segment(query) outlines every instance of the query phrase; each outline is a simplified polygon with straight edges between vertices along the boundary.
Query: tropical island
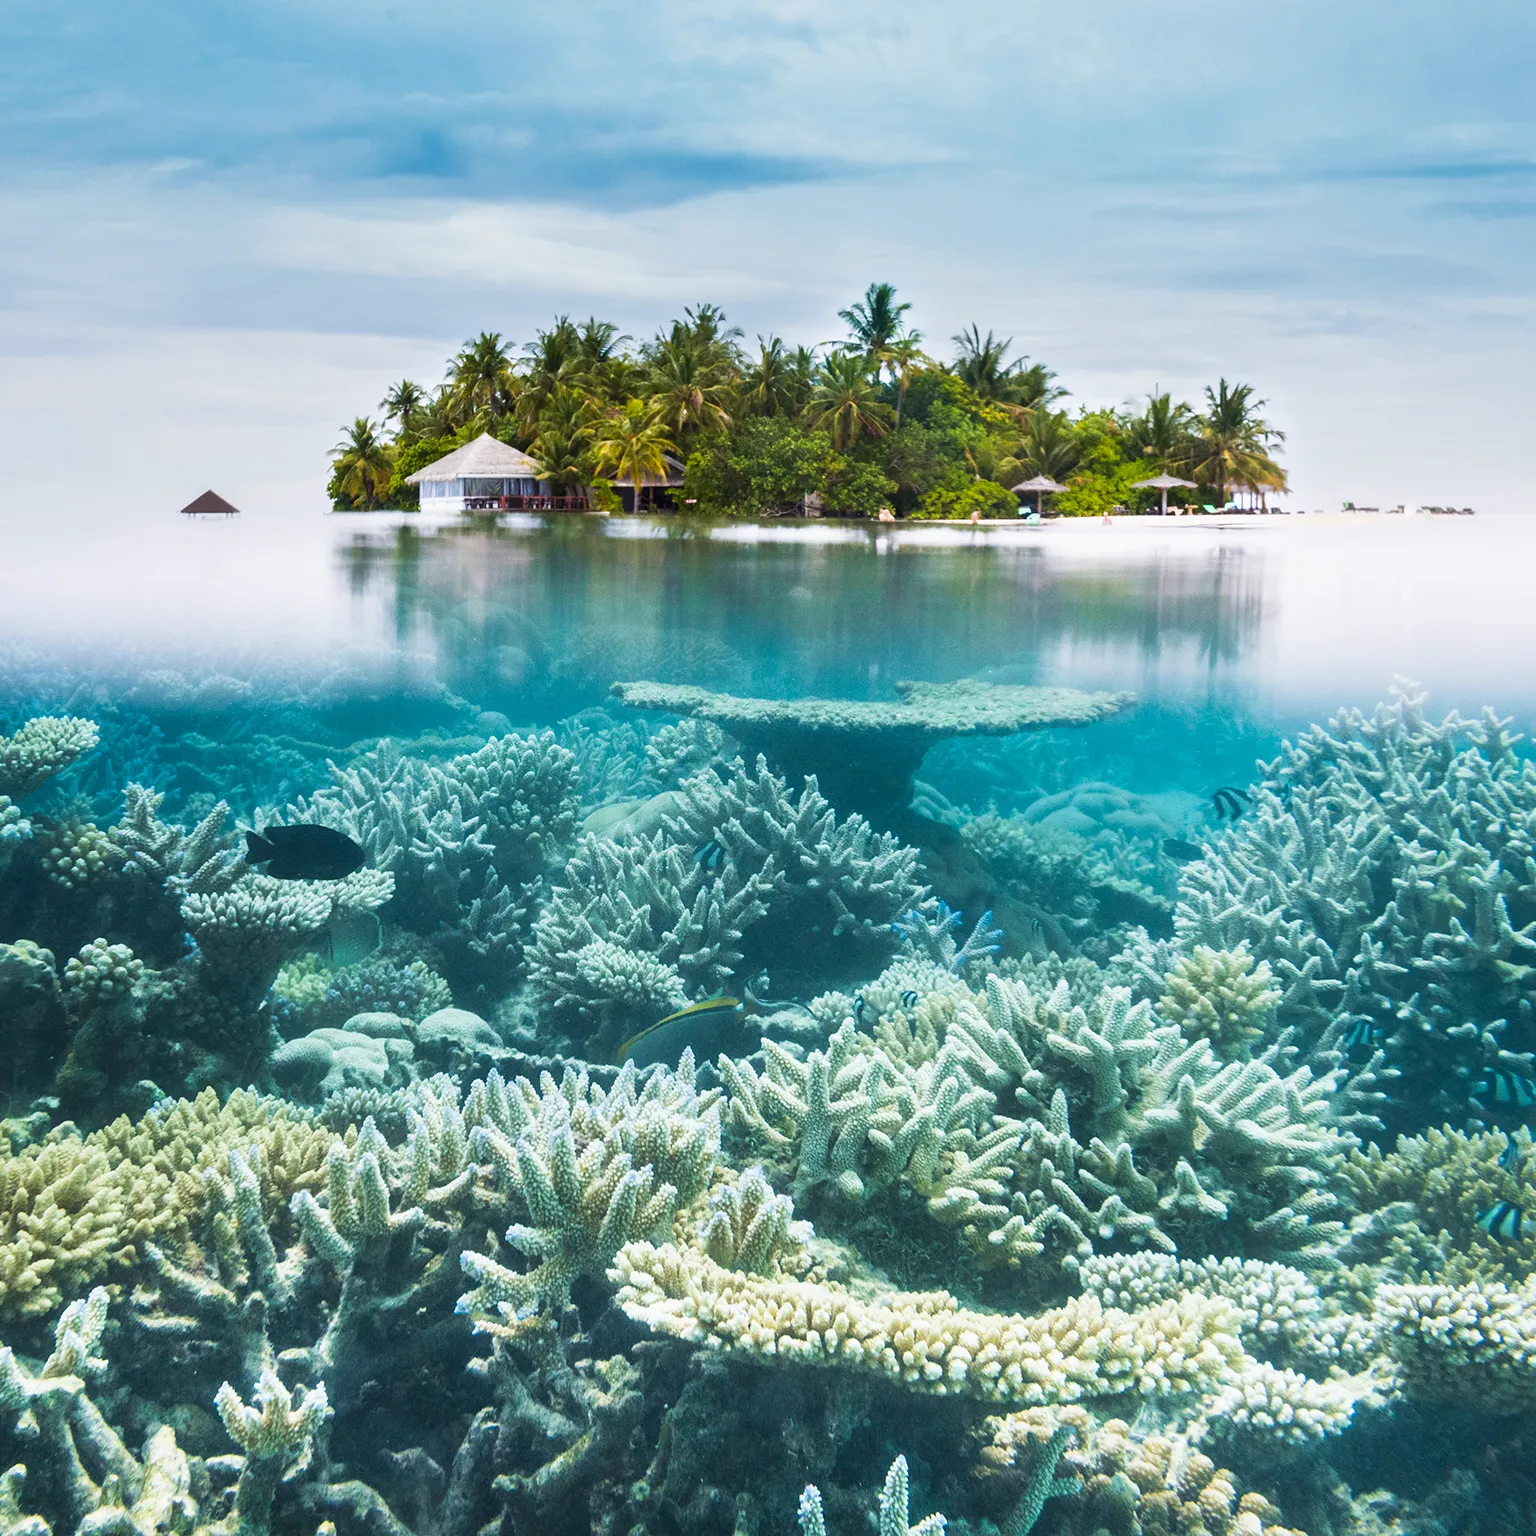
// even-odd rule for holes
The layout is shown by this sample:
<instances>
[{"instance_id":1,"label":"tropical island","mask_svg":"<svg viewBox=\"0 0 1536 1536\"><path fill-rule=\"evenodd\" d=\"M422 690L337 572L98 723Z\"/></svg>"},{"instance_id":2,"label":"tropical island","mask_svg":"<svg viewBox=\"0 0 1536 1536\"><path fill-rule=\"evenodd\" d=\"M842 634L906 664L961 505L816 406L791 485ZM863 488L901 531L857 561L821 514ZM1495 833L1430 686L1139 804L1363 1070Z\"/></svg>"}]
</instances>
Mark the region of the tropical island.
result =
<instances>
[{"instance_id":1,"label":"tropical island","mask_svg":"<svg viewBox=\"0 0 1536 1536\"><path fill-rule=\"evenodd\" d=\"M1161 510L1173 481L1172 503L1222 507L1238 496L1256 505L1288 486L1275 456L1285 436L1261 416L1265 403L1250 385L1219 380L1196 406L1156 390L1137 408L1069 407L1050 367L1013 354L1013 342L973 324L955 336L949 362L931 356L891 283L876 283L840 315L847 336L813 348L759 335L751 348L717 305L702 303L641 344L595 316L580 324L562 315L517 354L499 333L484 332L458 350L436 390L403 378L379 406L383 421L357 416L333 452L328 492L336 510L415 509L420 472L485 437L508 446L540 494L514 502L597 512L678 510L714 516L806 515L948 519L1013 517L1026 510L1076 516Z\"/></svg>"}]
</instances>

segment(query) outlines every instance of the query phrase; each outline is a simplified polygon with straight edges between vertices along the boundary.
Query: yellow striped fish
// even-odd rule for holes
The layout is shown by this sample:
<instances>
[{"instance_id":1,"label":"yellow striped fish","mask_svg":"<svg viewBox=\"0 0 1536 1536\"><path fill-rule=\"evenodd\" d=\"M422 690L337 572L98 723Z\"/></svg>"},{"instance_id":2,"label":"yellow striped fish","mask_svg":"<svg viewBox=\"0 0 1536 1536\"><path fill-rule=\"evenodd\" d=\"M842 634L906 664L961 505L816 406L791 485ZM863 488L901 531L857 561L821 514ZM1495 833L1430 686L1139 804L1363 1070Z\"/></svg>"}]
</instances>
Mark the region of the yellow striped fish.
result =
<instances>
[{"instance_id":1,"label":"yellow striped fish","mask_svg":"<svg viewBox=\"0 0 1536 1536\"><path fill-rule=\"evenodd\" d=\"M643 1030L620 1047L616 1060L621 1064L632 1060L638 1068L658 1063L675 1067L684 1049L692 1047L696 1061L707 1061L738 1043L745 1011L741 1000L728 996L717 996L682 1008Z\"/></svg>"}]
</instances>

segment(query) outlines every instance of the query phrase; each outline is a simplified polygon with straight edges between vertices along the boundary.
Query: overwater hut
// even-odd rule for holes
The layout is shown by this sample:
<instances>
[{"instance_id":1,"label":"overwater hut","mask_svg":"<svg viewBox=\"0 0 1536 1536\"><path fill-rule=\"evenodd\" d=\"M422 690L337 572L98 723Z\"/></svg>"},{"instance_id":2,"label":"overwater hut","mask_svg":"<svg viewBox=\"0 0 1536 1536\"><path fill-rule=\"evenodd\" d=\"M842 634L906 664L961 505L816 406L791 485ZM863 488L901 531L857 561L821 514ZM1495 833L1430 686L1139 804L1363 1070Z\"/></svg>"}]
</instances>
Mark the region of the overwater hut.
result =
<instances>
[{"instance_id":1,"label":"overwater hut","mask_svg":"<svg viewBox=\"0 0 1536 1536\"><path fill-rule=\"evenodd\" d=\"M407 484L419 487L421 510L439 512L495 512L509 510L587 510L585 496L556 494L551 482L541 477L540 465L527 454L486 433L406 478Z\"/></svg>"},{"instance_id":2,"label":"overwater hut","mask_svg":"<svg viewBox=\"0 0 1536 1536\"><path fill-rule=\"evenodd\" d=\"M226 516L239 515L239 509L209 488L180 510L182 515L197 516L213 515Z\"/></svg>"}]
</instances>

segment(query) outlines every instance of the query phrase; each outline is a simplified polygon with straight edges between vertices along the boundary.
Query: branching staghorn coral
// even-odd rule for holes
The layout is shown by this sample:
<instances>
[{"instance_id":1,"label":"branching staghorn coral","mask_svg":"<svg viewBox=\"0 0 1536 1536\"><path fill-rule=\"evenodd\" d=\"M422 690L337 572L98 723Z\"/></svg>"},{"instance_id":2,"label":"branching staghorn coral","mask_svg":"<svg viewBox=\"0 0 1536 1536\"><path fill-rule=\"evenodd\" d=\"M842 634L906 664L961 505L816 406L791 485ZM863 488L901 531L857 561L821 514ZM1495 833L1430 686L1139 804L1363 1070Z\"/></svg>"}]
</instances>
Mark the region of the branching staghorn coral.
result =
<instances>
[{"instance_id":1,"label":"branching staghorn coral","mask_svg":"<svg viewBox=\"0 0 1536 1536\"><path fill-rule=\"evenodd\" d=\"M898 1456L887 1472L877 1502L877 1525L879 1536L941 1536L947 1525L946 1517L940 1513L929 1515L915 1525L909 1524L909 1469L904 1456ZM827 1536L821 1492L815 1485L807 1485L801 1496L798 1508L798 1521L803 1536ZM1033 1520L1015 1532L1010 1529L1010 1536L1024 1536Z\"/></svg>"},{"instance_id":2,"label":"branching staghorn coral","mask_svg":"<svg viewBox=\"0 0 1536 1536\"><path fill-rule=\"evenodd\" d=\"M1281 992L1270 1034L1292 1028L1300 1045L1326 1067L1341 1053L1387 1097L1377 1110L1390 1130L1411 1132L1488 1113L1468 1097L1485 1070L1498 1066L1530 1074L1536 1022L1536 766L1516 751L1518 739L1490 709L1478 720L1425 718L1423 692L1401 684L1372 717L1350 710L1284 746L1254 791L1254 810L1183 871L1173 944L1143 946L1138 957L1145 984L1156 996L1176 959L1202 945L1229 952L1245 944L1255 960L1267 964Z\"/></svg>"},{"instance_id":3,"label":"branching staghorn coral","mask_svg":"<svg viewBox=\"0 0 1536 1536\"><path fill-rule=\"evenodd\" d=\"M207 892L229 888L242 873L243 856L232 835L224 832L230 809L222 800L191 831L160 821L158 813L165 796L143 785L129 784L124 793L124 812L121 820L108 833L129 872L150 886L161 887L174 897L190 891Z\"/></svg>"},{"instance_id":4,"label":"branching staghorn coral","mask_svg":"<svg viewBox=\"0 0 1536 1536\"><path fill-rule=\"evenodd\" d=\"M674 1215L700 1198L711 1182L721 1145L717 1095L696 1093L690 1053L677 1073L653 1070L642 1085L631 1063L606 1092L581 1074L568 1072L560 1085L546 1075L538 1089L521 1077L507 1084L494 1074L472 1089L466 1117L473 1127L472 1149L517 1217L505 1238L516 1251L538 1261L531 1271L519 1272L484 1254L464 1253L463 1269L477 1285L458 1304L488 1329L538 1307L560 1310L578 1276L603 1276L621 1246L635 1238L671 1234Z\"/></svg>"},{"instance_id":5,"label":"branching staghorn coral","mask_svg":"<svg viewBox=\"0 0 1536 1536\"><path fill-rule=\"evenodd\" d=\"M1166 979L1166 989L1157 1006L1160 1016L1177 1025L1187 1038L1206 1038L1224 1062L1249 1057L1254 1042L1261 1038L1280 996L1267 963L1255 962L1243 944L1230 953L1196 945L1191 953L1182 956Z\"/></svg>"},{"instance_id":6,"label":"branching staghorn coral","mask_svg":"<svg viewBox=\"0 0 1536 1536\"><path fill-rule=\"evenodd\" d=\"M303 1112L285 1103L237 1090L222 1108L214 1092L154 1110L135 1123L124 1118L87 1137L59 1136L14 1152L0 1142L0 1315L47 1316L69 1295L136 1262L147 1240L171 1244L197 1220L205 1202L204 1172L224 1170L231 1152L259 1145L262 1206L267 1220L283 1209L296 1189L317 1186L324 1178L326 1151L333 1137Z\"/></svg>"},{"instance_id":7,"label":"branching staghorn coral","mask_svg":"<svg viewBox=\"0 0 1536 1536\"><path fill-rule=\"evenodd\" d=\"M395 873L397 884L390 915L438 946L466 988L504 989L517 973L531 900L543 872L564 852L576 830L578 767L575 756L546 732L535 736L506 735L440 765L400 755L389 743L345 769L332 764L333 785L299 806L299 816L345 831L365 848L374 867Z\"/></svg>"},{"instance_id":8,"label":"branching staghorn coral","mask_svg":"<svg viewBox=\"0 0 1536 1536\"><path fill-rule=\"evenodd\" d=\"M1223 1064L1205 1039L1191 1040L1115 987L1075 1004L1064 979L1047 998L994 974L983 995L963 986L930 987L907 966L896 981L917 981L893 1006L885 979L868 989L864 1014L876 1016L871 1036L845 1022L825 1049L801 1057L765 1039L763 1069L722 1057L719 1070L731 1092L731 1117L768 1158L787 1165L797 1193L823 1183L856 1200L899 1180L924 1197L930 1215L957 1230L983 1262L1017 1268L1048 1250L1069 1265L1098 1250L1240 1240L1250 1250L1327 1265L1342 1229L1328 1179L1354 1141L1327 1121L1331 1080L1287 1064L1279 1047L1255 1060Z\"/></svg>"},{"instance_id":9,"label":"branching staghorn coral","mask_svg":"<svg viewBox=\"0 0 1536 1536\"><path fill-rule=\"evenodd\" d=\"M682 782L667 830L616 841L584 836L533 930L529 972L535 998L562 1026L608 1050L689 998L702 998L722 988L737 969L752 973L788 960L801 970L839 969L892 947L891 921L927 896L918 879L917 853L854 816L839 820L811 782L795 797L759 758L755 772L706 770ZM705 845L719 846L718 868L695 855Z\"/></svg>"},{"instance_id":10,"label":"branching staghorn coral","mask_svg":"<svg viewBox=\"0 0 1536 1536\"><path fill-rule=\"evenodd\" d=\"M265 1536L270 1526L272 1503L280 1482L308 1466L315 1436L330 1411L324 1386L291 1392L271 1368L263 1372L249 1405L227 1381L217 1393L216 1406L227 1433L242 1448L244 1463L237 1486L232 1518L220 1527L220 1536Z\"/></svg>"},{"instance_id":11,"label":"branching staghorn coral","mask_svg":"<svg viewBox=\"0 0 1536 1536\"><path fill-rule=\"evenodd\" d=\"M98 727L90 720L68 716L45 716L28 720L13 736L0 736L0 795L12 801L20 799L42 787L47 781L95 748L100 738Z\"/></svg>"}]
</instances>

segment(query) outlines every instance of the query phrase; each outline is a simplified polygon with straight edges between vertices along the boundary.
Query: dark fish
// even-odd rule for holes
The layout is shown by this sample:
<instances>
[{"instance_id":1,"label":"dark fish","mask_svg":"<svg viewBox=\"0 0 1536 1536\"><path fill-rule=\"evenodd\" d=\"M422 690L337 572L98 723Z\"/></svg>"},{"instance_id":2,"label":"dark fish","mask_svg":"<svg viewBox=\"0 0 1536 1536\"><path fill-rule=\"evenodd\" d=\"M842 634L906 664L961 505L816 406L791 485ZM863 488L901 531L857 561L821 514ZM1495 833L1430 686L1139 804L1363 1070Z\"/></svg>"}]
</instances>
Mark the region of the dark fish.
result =
<instances>
[{"instance_id":1,"label":"dark fish","mask_svg":"<svg viewBox=\"0 0 1536 1536\"><path fill-rule=\"evenodd\" d=\"M1351 1055L1372 1049L1382 1034L1382 1028L1376 1021L1369 1019L1357 1019L1344 1034L1342 1042L1347 1053Z\"/></svg>"},{"instance_id":2,"label":"dark fish","mask_svg":"<svg viewBox=\"0 0 1536 1536\"><path fill-rule=\"evenodd\" d=\"M1203 858L1205 854L1204 848L1191 842L1177 838L1165 838L1162 843L1162 850L1165 855L1177 862L1189 862Z\"/></svg>"},{"instance_id":3,"label":"dark fish","mask_svg":"<svg viewBox=\"0 0 1536 1536\"><path fill-rule=\"evenodd\" d=\"M717 874L722 867L726 857L726 851L718 839L711 838L695 851L694 860L709 874Z\"/></svg>"},{"instance_id":4,"label":"dark fish","mask_svg":"<svg viewBox=\"0 0 1536 1536\"><path fill-rule=\"evenodd\" d=\"M1246 806L1252 803L1251 796L1243 789L1223 786L1212 794L1212 800L1218 822L1225 820L1235 822L1240 819Z\"/></svg>"},{"instance_id":5,"label":"dark fish","mask_svg":"<svg viewBox=\"0 0 1536 1536\"><path fill-rule=\"evenodd\" d=\"M852 1008L852 1016L856 1024L862 1024L863 1018L868 1006L864 994L860 993L855 995Z\"/></svg>"},{"instance_id":6,"label":"dark fish","mask_svg":"<svg viewBox=\"0 0 1536 1536\"><path fill-rule=\"evenodd\" d=\"M267 866L265 873L274 878L284 880L340 880L366 864L366 852L354 840L331 828L312 824L269 826L263 833L247 832L246 863Z\"/></svg>"},{"instance_id":7,"label":"dark fish","mask_svg":"<svg viewBox=\"0 0 1536 1536\"><path fill-rule=\"evenodd\" d=\"M1536 1104L1536 1081L1523 1075L1501 1068L1491 1068L1482 1082L1476 1085L1472 1091L1474 1096L1494 1105L1512 1105L1523 1110Z\"/></svg>"},{"instance_id":8,"label":"dark fish","mask_svg":"<svg viewBox=\"0 0 1536 1536\"><path fill-rule=\"evenodd\" d=\"M1476 1224L1491 1237L1500 1242L1518 1242L1522 1238L1525 1213L1519 1205L1507 1200L1502 1200L1476 1216Z\"/></svg>"},{"instance_id":9,"label":"dark fish","mask_svg":"<svg viewBox=\"0 0 1536 1536\"><path fill-rule=\"evenodd\" d=\"M915 1009L919 1001L919 993L914 989L903 990L900 996L900 1002L903 1008L909 1011Z\"/></svg>"},{"instance_id":10,"label":"dark fish","mask_svg":"<svg viewBox=\"0 0 1536 1536\"><path fill-rule=\"evenodd\" d=\"M638 1068L660 1063L675 1067L685 1048L692 1047L696 1061L711 1060L727 1047L738 1043L744 1010L742 1002L735 997L717 996L690 1005L664 1017L623 1044L616 1057L620 1064L632 1060Z\"/></svg>"},{"instance_id":11,"label":"dark fish","mask_svg":"<svg viewBox=\"0 0 1536 1536\"><path fill-rule=\"evenodd\" d=\"M1518 1168L1521 1157L1521 1150L1517 1141L1512 1137L1507 1137L1505 1146L1498 1160L1499 1165L1502 1169L1511 1170Z\"/></svg>"}]
</instances>

